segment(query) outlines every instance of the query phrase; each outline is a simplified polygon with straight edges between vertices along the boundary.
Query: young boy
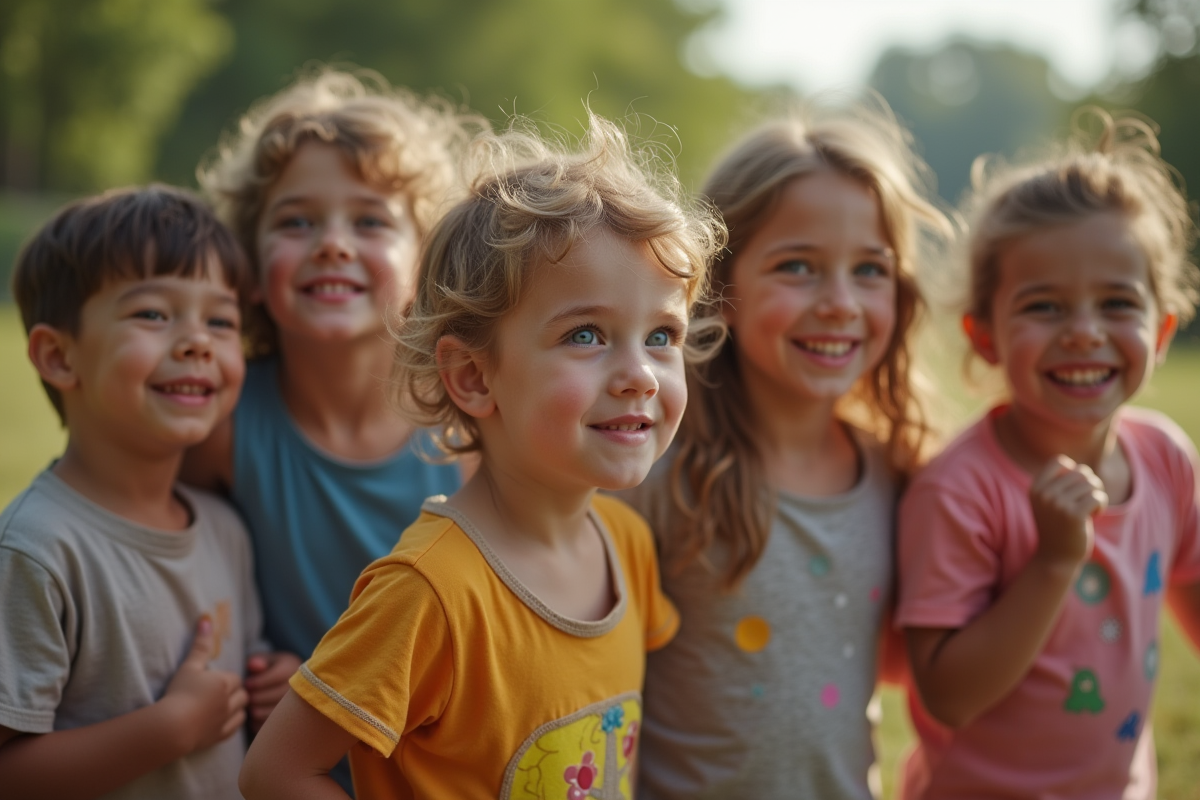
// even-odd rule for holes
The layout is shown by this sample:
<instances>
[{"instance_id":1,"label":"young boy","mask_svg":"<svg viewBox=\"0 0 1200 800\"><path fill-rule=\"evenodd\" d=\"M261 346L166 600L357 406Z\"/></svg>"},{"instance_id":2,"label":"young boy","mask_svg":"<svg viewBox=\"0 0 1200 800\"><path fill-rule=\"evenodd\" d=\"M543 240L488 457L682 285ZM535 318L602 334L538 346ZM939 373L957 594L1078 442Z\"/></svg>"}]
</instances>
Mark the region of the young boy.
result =
<instances>
[{"instance_id":1,"label":"young boy","mask_svg":"<svg viewBox=\"0 0 1200 800\"><path fill-rule=\"evenodd\" d=\"M198 200L174 188L154 187L116 191L68 205L37 233L19 257L12 285L29 339L28 353L69 433L66 451L0 514L0 780L4 797L239 798L236 782L245 747L244 720L265 719L299 662L292 654L262 653L261 622L244 527L234 513L216 498L174 484L184 450L205 438L232 410L244 376L238 307L247 267L233 238Z\"/></svg>"}]
</instances>

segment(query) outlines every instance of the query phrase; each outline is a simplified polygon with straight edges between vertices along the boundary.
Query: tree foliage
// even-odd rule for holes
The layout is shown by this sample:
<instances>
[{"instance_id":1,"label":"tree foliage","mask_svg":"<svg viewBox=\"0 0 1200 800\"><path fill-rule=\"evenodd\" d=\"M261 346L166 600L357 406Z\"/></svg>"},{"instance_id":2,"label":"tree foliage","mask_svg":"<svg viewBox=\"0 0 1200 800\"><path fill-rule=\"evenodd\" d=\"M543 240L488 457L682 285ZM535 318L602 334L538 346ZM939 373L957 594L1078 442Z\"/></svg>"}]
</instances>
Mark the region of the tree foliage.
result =
<instances>
[{"instance_id":1,"label":"tree foliage","mask_svg":"<svg viewBox=\"0 0 1200 800\"><path fill-rule=\"evenodd\" d=\"M10 189L79 191L146 179L152 175L159 138L173 124L182 102L199 77L213 68L231 45L231 27L202 0L6 0L0 4L0 184Z\"/></svg>"}]
</instances>

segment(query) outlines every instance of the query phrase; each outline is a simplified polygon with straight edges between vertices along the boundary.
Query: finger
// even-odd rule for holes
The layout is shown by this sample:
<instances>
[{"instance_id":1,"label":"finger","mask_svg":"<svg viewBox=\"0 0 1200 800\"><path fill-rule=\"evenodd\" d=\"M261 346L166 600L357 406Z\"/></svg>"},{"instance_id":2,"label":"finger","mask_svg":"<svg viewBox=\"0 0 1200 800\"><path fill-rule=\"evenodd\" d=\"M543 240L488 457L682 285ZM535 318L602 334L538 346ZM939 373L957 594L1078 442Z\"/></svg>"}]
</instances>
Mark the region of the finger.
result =
<instances>
[{"instance_id":1,"label":"finger","mask_svg":"<svg viewBox=\"0 0 1200 800\"><path fill-rule=\"evenodd\" d=\"M230 694L227 708L232 712L234 709L243 709L247 707L249 703L249 695L244 689L239 686L238 689Z\"/></svg>"},{"instance_id":2,"label":"finger","mask_svg":"<svg viewBox=\"0 0 1200 800\"><path fill-rule=\"evenodd\" d=\"M204 613L200 618L197 624L196 633L190 649L181 666L187 666L197 669L205 669L212 656L214 641L213 625L210 616Z\"/></svg>"},{"instance_id":3,"label":"finger","mask_svg":"<svg viewBox=\"0 0 1200 800\"><path fill-rule=\"evenodd\" d=\"M265 721L276 706L275 704L264 704L262 705L253 705L249 707L249 717L252 723L260 725Z\"/></svg>"},{"instance_id":4,"label":"finger","mask_svg":"<svg viewBox=\"0 0 1200 800\"><path fill-rule=\"evenodd\" d=\"M271 664L266 670L255 675L247 677L245 684L247 688L252 690L264 687L277 685L285 683L290 679L297 669L296 665L285 659L280 659Z\"/></svg>"},{"instance_id":5,"label":"finger","mask_svg":"<svg viewBox=\"0 0 1200 800\"><path fill-rule=\"evenodd\" d=\"M247 671L252 674L260 673L269 668L270 662L268 658L262 654L254 654L249 657L246 663Z\"/></svg>"},{"instance_id":6,"label":"finger","mask_svg":"<svg viewBox=\"0 0 1200 800\"><path fill-rule=\"evenodd\" d=\"M1036 490L1045 486L1056 478L1073 470L1077 463L1065 455L1059 455L1049 461L1037 474L1031 486L1031 491Z\"/></svg>"},{"instance_id":7,"label":"finger","mask_svg":"<svg viewBox=\"0 0 1200 800\"><path fill-rule=\"evenodd\" d=\"M224 740L228 738L240 729L245 724L246 718L246 714L244 710L239 710L228 718L222 728L219 735L219 740Z\"/></svg>"},{"instance_id":8,"label":"finger","mask_svg":"<svg viewBox=\"0 0 1200 800\"><path fill-rule=\"evenodd\" d=\"M286 695L290 688L287 683L281 683L269 687L265 687L261 689L249 691L250 701L250 705L267 705L272 706L277 703Z\"/></svg>"}]
</instances>

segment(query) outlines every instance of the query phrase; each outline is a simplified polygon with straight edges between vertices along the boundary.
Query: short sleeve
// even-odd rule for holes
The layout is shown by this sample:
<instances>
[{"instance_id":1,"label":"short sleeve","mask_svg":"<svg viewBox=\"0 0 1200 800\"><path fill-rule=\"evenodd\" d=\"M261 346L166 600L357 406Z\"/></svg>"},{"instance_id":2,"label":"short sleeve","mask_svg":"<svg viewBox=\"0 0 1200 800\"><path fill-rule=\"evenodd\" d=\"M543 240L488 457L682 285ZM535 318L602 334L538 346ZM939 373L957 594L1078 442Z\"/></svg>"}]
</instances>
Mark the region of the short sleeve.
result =
<instances>
[{"instance_id":1,"label":"short sleeve","mask_svg":"<svg viewBox=\"0 0 1200 800\"><path fill-rule=\"evenodd\" d=\"M349 609L319 643L312 657L291 680L291 686L302 698L349 733L384 756L389 758L401 738L417 727L435 722L445 709L454 683L453 644L444 611L435 591L424 576L411 566L384 560L367 569L356 584Z\"/></svg>"},{"instance_id":2,"label":"short sleeve","mask_svg":"<svg viewBox=\"0 0 1200 800\"><path fill-rule=\"evenodd\" d=\"M918 479L901 500L898 518L898 544L899 596L895 622L896 627L960 628L991 604L994 590L1000 579L1000 559L993 532L994 512L984 507L975 499L933 482L923 482Z\"/></svg>"},{"instance_id":3,"label":"short sleeve","mask_svg":"<svg viewBox=\"0 0 1200 800\"><path fill-rule=\"evenodd\" d=\"M1175 429L1171 438L1176 448L1176 465L1173 470L1172 481L1179 504L1178 514L1179 524L1174 557L1172 561L1170 577L1171 583L1180 585L1200 582L1200 462L1194 445L1181 430Z\"/></svg>"},{"instance_id":4,"label":"short sleeve","mask_svg":"<svg viewBox=\"0 0 1200 800\"><path fill-rule=\"evenodd\" d=\"M47 569L23 553L7 548L0 548L0 605L4 606L0 618L0 725L25 733L47 733L52 731L56 712L69 677L71 657L67 638L59 621L67 617L61 586Z\"/></svg>"}]
</instances>

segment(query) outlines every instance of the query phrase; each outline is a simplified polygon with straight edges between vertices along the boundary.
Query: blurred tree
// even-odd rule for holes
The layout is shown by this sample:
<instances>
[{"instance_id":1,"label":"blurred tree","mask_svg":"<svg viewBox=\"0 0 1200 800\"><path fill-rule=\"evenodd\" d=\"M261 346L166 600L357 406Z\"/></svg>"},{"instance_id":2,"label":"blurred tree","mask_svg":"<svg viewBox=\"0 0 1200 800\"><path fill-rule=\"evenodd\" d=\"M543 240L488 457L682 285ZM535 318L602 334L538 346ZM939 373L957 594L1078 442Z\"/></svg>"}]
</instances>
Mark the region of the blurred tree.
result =
<instances>
[{"instance_id":1,"label":"blurred tree","mask_svg":"<svg viewBox=\"0 0 1200 800\"><path fill-rule=\"evenodd\" d=\"M878 60L869 85L884 96L913 133L924 156L937 175L939 194L949 202L957 203L968 184L972 161L982 153L997 153L1012 156L1024 148L1042 143L1060 128L1067 106L1051 92L1049 65L1042 57L1004 45L993 45L956 37L925 53L891 48Z\"/></svg>"},{"instance_id":2,"label":"blurred tree","mask_svg":"<svg viewBox=\"0 0 1200 800\"><path fill-rule=\"evenodd\" d=\"M0 5L0 185L8 189L78 191L149 179L152 173L157 141L174 121L184 97L200 77L213 68L231 45L230 27L203 0L5 0Z\"/></svg>"},{"instance_id":3,"label":"blurred tree","mask_svg":"<svg viewBox=\"0 0 1200 800\"><path fill-rule=\"evenodd\" d=\"M196 161L253 101L280 89L308 62L351 63L380 72L392 82L422 92L435 91L468 104L499 122L515 111L578 134L585 97L596 112L622 118L632 111L642 114L640 135L658 140L675 153L684 172L694 178L729 136L731 120L745 94L727 79L702 77L684 67L684 51L694 31L711 20L716 11L694 1L685 7L671 0L515 0L505 3L465 0L245 0L221 5L237 35L232 57L193 92L179 121L164 142L158 161L158 174L175 182L192 182ZM678 141L673 131L654 125L656 120L678 129Z\"/></svg>"}]
</instances>

